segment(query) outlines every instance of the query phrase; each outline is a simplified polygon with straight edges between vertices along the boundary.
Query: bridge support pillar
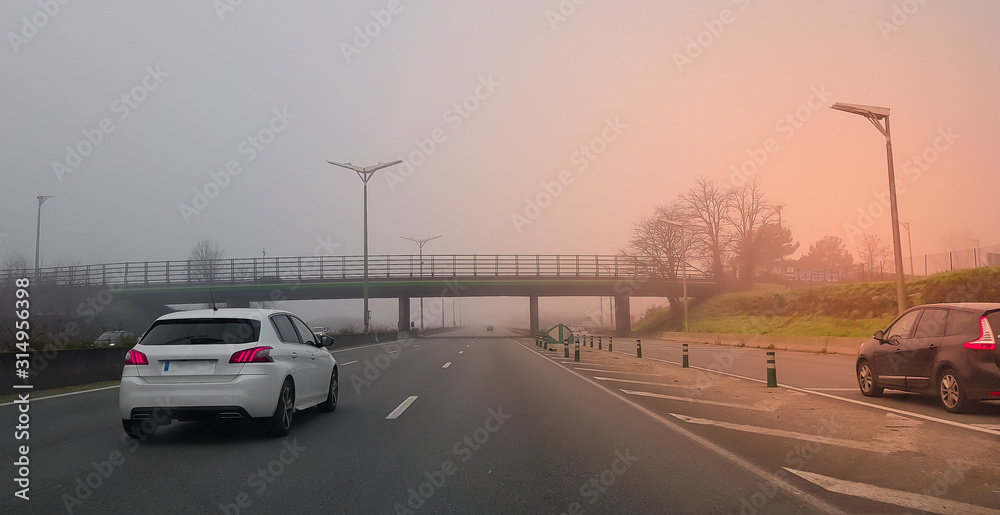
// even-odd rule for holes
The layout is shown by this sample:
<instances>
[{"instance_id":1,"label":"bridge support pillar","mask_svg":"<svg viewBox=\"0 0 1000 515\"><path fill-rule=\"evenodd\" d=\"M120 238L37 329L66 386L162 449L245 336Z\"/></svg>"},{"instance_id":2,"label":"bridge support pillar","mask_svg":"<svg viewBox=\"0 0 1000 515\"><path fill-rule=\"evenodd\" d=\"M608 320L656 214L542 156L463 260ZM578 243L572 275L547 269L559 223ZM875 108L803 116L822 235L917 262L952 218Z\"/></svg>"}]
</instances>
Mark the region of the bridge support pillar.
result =
<instances>
[{"instance_id":1,"label":"bridge support pillar","mask_svg":"<svg viewBox=\"0 0 1000 515\"><path fill-rule=\"evenodd\" d=\"M615 336L629 336L631 332L630 323L630 297L627 295L615 295L615 317L616 327Z\"/></svg>"},{"instance_id":2,"label":"bridge support pillar","mask_svg":"<svg viewBox=\"0 0 1000 515\"><path fill-rule=\"evenodd\" d=\"M407 296L400 296L398 299L399 313L398 330L402 339L404 333L408 335L410 330L410 320L411 316L410 311L410 298Z\"/></svg>"},{"instance_id":3,"label":"bridge support pillar","mask_svg":"<svg viewBox=\"0 0 1000 515\"><path fill-rule=\"evenodd\" d=\"M531 335L535 335L540 331L539 322L539 316L538 295L529 296L529 326Z\"/></svg>"}]
</instances>

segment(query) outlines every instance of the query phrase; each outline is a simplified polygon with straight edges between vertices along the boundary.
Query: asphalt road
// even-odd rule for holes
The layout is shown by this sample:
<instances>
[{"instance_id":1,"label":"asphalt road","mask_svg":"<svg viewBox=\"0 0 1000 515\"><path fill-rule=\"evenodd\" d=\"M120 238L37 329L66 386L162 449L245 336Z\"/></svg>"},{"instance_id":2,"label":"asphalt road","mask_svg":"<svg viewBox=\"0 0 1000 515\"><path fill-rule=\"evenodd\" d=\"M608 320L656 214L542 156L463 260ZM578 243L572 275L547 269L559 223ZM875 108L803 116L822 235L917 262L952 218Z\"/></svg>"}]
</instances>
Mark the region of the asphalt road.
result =
<instances>
[{"instance_id":1,"label":"asphalt road","mask_svg":"<svg viewBox=\"0 0 1000 515\"><path fill-rule=\"evenodd\" d=\"M31 403L31 501L14 498L16 405L0 406L0 457L6 477L0 490L0 513L512 513L740 513L905 512L905 504L883 503L861 495L836 493L813 482L783 473L789 459L786 450L803 448L798 436L823 426L822 413L837 413L837 424L863 424L868 411L854 419L847 412L870 409L789 391L772 404L774 392L740 379L724 377L697 403L623 393L625 387L657 395L673 387L663 374L674 374L680 367L659 363L669 371L650 372L623 357L584 352L594 371L621 364L625 372L588 372L532 345L530 340L517 340L476 328L446 335L333 352L341 366L341 403L335 413L297 412L291 434L282 439L265 438L249 423L173 423L142 443L122 436L115 388ZM846 453L821 451L809 470L876 483L887 458L895 468L909 455L873 453L877 459L861 467L857 460L872 453L861 448ZM978 484L994 477L980 474L975 482L956 483L941 497L960 498L979 507L1000 508L1000 495ZM798 420L780 419L786 408L749 411L708 397L747 390L767 406L795 406ZM949 426L935 427L933 436L948 450L951 439L969 445L998 447L998 438ZM796 432L753 435L741 430L690 421L711 419L764 425L805 424ZM885 486L903 489L908 481L933 479L934 470L902 470ZM609 383L603 376L615 373L621 383ZM851 444L820 440L828 448ZM791 478L783 482L773 482L777 474ZM668 347L646 353L671 352Z\"/></svg>"}]
</instances>

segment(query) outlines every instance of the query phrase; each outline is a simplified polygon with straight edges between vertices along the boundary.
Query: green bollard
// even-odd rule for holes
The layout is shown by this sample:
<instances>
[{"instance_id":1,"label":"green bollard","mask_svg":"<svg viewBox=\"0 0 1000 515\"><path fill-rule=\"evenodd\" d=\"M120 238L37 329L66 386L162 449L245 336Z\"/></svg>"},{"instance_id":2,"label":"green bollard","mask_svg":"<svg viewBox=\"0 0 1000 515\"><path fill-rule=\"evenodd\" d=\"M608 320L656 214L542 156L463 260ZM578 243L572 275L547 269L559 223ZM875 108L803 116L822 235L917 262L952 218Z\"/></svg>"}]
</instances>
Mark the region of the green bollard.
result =
<instances>
[{"instance_id":1,"label":"green bollard","mask_svg":"<svg viewBox=\"0 0 1000 515\"><path fill-rule=\"evenodd\" d=\"M777 387L776 375L775 360L775 351L767 351L767 387Z\"/></svg>"},{"instance_id":2,"label":"green bollard","mask_svg":"<svg viewBox=\"0 0 1000 515\"><path fill-rule=\"evenodd\" d=\"M580 359L580 343L579 339L577 339L575 344L574 357L574 361L579 363Z\"/></svg>"},{"instance_id":3,"label":"green bollard","mask_svg":"<svg viewBox=\"0 0 1000 515\"><path fill-rule=\"evenodd\" d=\"M613 350L613 337L609 336L609 344L608 348L609 352L612 352Z\"/></svg>"},{"instance_id":4,"label":"green bollard","mask_svg":"<svg viewBox=\"0 0 1000 515\"><path fill-rule=\"evenodd\" d=\"M637 358L642 358L641 341L642 340L638 339L636 341L637 344L636 351Z\"/></svg>"},{"instance_id":5,"label":"green bollard","mask_svg":"<svg viewBox=\"0 0 1000 515\"><path fill-rule=\"evenodd\" d=\"M593 348L594 346L594 337L592 336L590 336L590 347Z\"/></svg>"},{"instance_id":6,"label":"green bollard","mask_svg":"<svg viewBox=\"0 0 1000 515\"><path fill-rule=\"evenodd\" d=\"M598 350L602 350L602 336L599 336L598 339Z\"/></svg>"},{"instance_id":7,"label":"green bollard","mask_svg":"<svg viewBox=\"0 0 1000 515\"><path fill-rule=\"evenodd\" d=\"M543 346L544 350L548 350L548 338L547 335L544 339L543 337Z\"/></svg>"},{"instance_id":8,"label":"green bollard","mask_svg":"<svg viewBox=\"0 0 1000 515\"><path fill-rule=\"evenodd\" d=\"M689 368L689 345L685 343L683 346L682 364L682 368Z\"/></svg>"},{"instance_id":9,"label":"green bollard","mask_svg":"<svg viewBox=\"0 0 1000 515\"><path fill-rule=\"evenodd\" d=\"M565 341L564 342L564 358L569 358L569 346L568 348L569 341L567 340Z\"/></svg>"}]
</instances>

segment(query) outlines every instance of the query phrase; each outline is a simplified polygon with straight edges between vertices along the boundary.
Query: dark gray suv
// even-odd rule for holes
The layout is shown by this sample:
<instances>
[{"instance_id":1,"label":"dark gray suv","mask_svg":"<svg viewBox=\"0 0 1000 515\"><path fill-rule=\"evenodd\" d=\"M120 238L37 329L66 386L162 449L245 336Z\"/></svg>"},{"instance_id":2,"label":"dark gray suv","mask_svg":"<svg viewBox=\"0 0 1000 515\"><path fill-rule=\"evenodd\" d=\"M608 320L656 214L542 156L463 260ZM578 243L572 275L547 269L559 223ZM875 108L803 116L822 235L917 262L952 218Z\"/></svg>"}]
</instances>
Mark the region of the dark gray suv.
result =
<instances>
[{"instance_id":1,"label":"dark gray suv","mask_svg":"<svg viewBox=\"0 0 1000 515\"><path fill-rule=\"evenodd\" d=\"M884 331L879 331L859 348L856 369L860 389L865 396L878 397L886 388L937 395L946 410L953 413L965 412L978 400L1000 399L1000 352L997 348L993 326L1000 328L1000 303L954 303L921 305L907 310Z\"/></svg>"}]
</instances>

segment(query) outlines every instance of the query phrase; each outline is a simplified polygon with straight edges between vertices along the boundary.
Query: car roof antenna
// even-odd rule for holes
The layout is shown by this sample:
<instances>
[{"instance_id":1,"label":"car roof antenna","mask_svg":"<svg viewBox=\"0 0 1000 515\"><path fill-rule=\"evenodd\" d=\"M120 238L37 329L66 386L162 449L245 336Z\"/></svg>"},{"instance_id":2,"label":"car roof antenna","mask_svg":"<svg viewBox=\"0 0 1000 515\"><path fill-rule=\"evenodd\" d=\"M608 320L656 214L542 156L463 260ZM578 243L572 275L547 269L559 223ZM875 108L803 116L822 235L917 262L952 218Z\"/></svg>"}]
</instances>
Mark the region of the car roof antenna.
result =
<instances>
[{"instance_id":1,"label":"car roof antenna","mask_svg":"<svg viewBox=\"0 0 1000 515\"><path fill-rule=\"evenodd\" d=\"M209 288L211 303L213 311L218 311L218 308L214 300L214 295L211 289L212 288Z\"/></svg>"}]
</instances>

